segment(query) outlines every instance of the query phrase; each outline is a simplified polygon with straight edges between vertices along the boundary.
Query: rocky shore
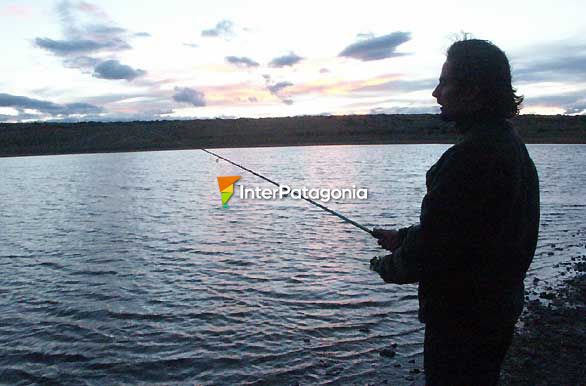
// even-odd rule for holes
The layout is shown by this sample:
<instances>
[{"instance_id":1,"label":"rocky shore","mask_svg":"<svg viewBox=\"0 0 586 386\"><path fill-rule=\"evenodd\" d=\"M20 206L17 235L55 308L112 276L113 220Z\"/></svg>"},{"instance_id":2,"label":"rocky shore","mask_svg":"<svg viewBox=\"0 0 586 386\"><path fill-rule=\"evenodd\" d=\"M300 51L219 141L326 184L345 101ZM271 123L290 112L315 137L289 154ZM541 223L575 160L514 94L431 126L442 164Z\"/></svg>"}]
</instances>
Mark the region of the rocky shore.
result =
<instances>
[{"instance_id":1,"label":"rocky shore","mask_svg":"<svg viewBox=\"0 0 586 386\"><path fill-rule=\"evenodd\" d=\"M539 294L539 298L529 301L519 323L510 349L505 360L501 374L501 385L586 385L586 254L572 256L567 269L569 276L558 289L551 288Z\"/></svg>"}]
</instances>

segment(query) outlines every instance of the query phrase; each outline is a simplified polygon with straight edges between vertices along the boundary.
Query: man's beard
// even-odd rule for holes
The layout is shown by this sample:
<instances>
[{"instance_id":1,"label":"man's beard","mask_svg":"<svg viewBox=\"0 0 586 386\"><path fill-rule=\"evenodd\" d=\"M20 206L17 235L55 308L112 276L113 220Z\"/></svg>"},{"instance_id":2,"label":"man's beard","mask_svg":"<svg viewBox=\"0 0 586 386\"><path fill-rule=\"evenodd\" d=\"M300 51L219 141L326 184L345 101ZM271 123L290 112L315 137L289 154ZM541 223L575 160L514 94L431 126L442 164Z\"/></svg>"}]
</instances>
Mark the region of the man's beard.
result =
<instances>
[{"instance_id":1,"label":"man's beard","mask_svg":"<svg viewBox=\"0 0 586 386\"><path fill-rule=\"evenodd\" d=\"M449 122L455 121L457 120L456 117L448 112L443 108L441 108L440 113L440 118L442 121Z\"/></svg>"},{"instance_id":2,"label":"man's beard","mask_svg":"<svg viewBox=\"0 0 586 386\"><path fill-rule=\"evenodd\" d=\"M473 111L461 111L453 112L455 111L450 111L444 108L440 109L440 119L445 122L449 122L460 123L473 121L479 118L477 112Z\"/></svg>"}]
</instances>

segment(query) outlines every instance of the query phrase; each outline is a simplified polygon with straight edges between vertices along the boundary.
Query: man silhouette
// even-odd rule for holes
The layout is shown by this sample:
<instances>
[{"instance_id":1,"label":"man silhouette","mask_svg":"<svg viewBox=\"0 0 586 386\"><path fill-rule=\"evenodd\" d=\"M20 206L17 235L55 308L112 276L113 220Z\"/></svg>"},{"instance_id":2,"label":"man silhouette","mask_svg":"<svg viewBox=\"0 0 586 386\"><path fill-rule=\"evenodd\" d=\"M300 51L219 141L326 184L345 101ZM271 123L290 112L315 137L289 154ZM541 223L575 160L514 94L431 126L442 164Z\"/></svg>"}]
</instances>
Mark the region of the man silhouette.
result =
<instances>
[{"instance_id":1,"label":"man silhouette","mask_svg":"<svg viewBox=\"0 0 586 386\"><path fill-rule=\"evenodd\" d=\"M454 122L462 138L443 154L439 160L426 174L427 193L422 202L419 224L397 230L374 229L379 245L393 253L372 259L371 266L386 282L397 284L419 282L419 319L425 323L424 364L427 385L494 385L498 383L501 363L510 345L515 325L524 305L524 277L535 253L539 223L539 189L537 172L525 146L507 119L517 116L521 99L512 87L509 62L504 53L489 41L470 39L456 42L448 50L438 85L432 94L441 107L441 119Z\"/></svg>"}]
</instances>

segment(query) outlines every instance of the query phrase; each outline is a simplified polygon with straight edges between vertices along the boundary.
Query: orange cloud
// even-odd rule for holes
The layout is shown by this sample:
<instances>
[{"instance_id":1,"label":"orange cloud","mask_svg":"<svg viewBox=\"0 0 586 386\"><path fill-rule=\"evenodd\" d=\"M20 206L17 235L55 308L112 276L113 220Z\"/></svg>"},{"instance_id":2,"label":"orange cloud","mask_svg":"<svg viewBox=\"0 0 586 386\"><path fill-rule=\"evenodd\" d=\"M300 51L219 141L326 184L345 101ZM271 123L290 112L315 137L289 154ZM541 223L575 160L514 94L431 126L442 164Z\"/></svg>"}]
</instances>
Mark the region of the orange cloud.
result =
<instances>
[{"instance_id":1,"label":"orange cloud","mask_svg":"<svg viewBox=\"0 0 586 386\"><path fill-rule=\"evenodd\" d=\"M364 80L319 80L303 84L294 85L287 89L287 92L293 96L303 94L339 95L349 94L356 89L369 86L374 86L383 84L387 82L401 79L401 74L387 74Z\"/></svg>"}]
</instances>

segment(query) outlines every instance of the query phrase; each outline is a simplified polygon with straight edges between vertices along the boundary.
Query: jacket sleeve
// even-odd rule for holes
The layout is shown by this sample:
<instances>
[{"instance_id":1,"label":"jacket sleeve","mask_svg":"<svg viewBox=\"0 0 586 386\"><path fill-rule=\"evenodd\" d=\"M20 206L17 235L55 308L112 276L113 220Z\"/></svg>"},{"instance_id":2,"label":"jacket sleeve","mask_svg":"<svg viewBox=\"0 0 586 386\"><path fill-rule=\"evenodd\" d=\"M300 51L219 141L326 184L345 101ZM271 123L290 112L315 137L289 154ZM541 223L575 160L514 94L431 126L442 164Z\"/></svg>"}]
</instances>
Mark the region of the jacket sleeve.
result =
<instances>
[{"instance_id":1,"label":"jacket sleeve","mask_svg":"<svg viewBox=\"0 0 586 386\"><path fill-rule=\"evenodd\" d=\"M419 269L417 259L418 252L415 250L418 246L418 239L419 225L415 225L410 227L399 230L399 238L400 246L391 254L385 256L381 259L377 271L383 280L388 283L401 284L416 283L419 279Z\"/></svg>"}]
</instances>

